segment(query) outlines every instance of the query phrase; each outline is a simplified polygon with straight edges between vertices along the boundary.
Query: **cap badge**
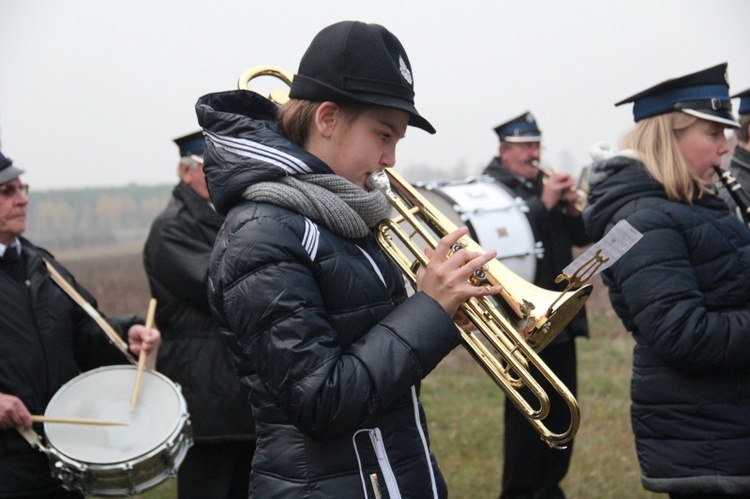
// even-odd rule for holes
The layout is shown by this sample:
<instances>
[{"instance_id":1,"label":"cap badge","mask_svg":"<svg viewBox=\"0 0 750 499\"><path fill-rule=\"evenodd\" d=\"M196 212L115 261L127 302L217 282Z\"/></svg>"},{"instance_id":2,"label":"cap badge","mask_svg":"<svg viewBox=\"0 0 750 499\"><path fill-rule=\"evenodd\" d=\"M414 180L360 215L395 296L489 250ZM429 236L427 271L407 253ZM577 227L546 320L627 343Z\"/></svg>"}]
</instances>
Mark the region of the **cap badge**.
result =
<instances>
[{"instance_id":1,"label":"cap badge","mask_svg":"<svg viewBox=\"0 0 750 499\"><path fill-rule=\"evenodd\" d=\"M413 81L411 73L405 62L401 56L399 56L399 68L401 73L404 78L409 84L409 85L413 85Z\"/></svg>"},{"instance_id":2,"label":"cap badge","mask_svg":"<svg viewBox=\"0 0 750 499\"><path fill-rule=\"evenodd\" d=\"M526 121L530 123L534 121L533 116L532 118L531 114L527 113L525 116Z\"/></svg>"}]
</instances>

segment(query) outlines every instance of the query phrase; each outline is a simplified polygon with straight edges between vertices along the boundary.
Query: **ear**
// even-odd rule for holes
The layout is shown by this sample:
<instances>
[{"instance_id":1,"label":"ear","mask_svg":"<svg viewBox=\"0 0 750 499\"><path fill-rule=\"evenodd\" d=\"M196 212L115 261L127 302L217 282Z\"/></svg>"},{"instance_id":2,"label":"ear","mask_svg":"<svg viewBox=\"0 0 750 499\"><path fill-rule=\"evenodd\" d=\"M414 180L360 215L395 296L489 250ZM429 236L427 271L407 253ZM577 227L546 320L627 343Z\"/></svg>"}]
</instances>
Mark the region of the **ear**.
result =
<instances>
[{"instance_id":1,"label":"ear","mask_svg":"<svg viewBox=\"0 0 750 499\"><path fill-rule=\"evenodd\" d=\"M180 180L184 183L189 184L192 179L192 172L190 167L184 163L180 162L178 166L178 173Z\"/></svg>"},{"instance_id":2,"label":"ear","mask_svg":"<svg viewBox=\"0 0 750 499\"><path fill-rule=\"evenodd\" d=\"M332 133L338 118L340 109L338 105L330 101L326 101L319 106L316 111L314 120L316 129L322 137L329 138Z\"/></svg>"}]
</instances>

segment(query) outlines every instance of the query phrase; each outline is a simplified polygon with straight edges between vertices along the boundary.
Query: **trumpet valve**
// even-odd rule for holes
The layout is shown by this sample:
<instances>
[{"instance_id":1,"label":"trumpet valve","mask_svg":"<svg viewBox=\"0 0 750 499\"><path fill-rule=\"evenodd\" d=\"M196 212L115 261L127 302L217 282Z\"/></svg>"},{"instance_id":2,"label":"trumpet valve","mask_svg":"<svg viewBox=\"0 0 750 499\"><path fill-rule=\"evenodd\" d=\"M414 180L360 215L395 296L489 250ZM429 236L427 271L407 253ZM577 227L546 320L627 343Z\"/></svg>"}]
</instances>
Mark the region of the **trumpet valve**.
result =
<instances>
[{"instance_id":1,"label":"trumpet valve","mask_svg":"<svg viewBox=\"0 0 750 499\"><path fill-rule=\"evenodd\" d=\"M470 283L475 286L479 286L487 283L487 276L485 270L482 268L477 268L469 279Z\"/></svg>"}]
</instances>

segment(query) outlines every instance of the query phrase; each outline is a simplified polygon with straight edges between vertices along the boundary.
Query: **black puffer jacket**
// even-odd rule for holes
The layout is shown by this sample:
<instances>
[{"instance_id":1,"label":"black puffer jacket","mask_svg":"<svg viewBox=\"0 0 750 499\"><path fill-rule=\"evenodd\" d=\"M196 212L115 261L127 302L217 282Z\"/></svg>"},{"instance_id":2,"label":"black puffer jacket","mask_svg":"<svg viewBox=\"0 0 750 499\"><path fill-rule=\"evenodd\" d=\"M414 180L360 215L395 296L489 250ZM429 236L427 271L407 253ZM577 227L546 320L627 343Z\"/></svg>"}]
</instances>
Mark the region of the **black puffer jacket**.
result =
<instances>
[{"instance_id":1,"label":"black puffer jacket","mask_svg":"<svg viewBox=\"0 0 750 499\"><path fill-rule=\"evenodd\" d=\"M44 414L49 401L64 384L82 372L104 365L126 362L118 349L111 345L98 325L53 282L42 258L47 259L95 309L97 303L48 252L21 238L21 243L26 263L26 282L12 279L5 271L0 271L0 392L18 397L32 414ZM60 482L51 478L47 456L32 447L14 430L0 430L0 497L39 497L60 488ZM107 320L123 337L131 325L141 321L133 315ZM42 425L35 425L36 432L43 434Z\"/></svg>"},{"instance_id":2,"label":"black puffer jacket","mask_svg":"<svg viewBox=\"0 0 750 499\"><path fill-rule=\"evenodd\" d=\"M656 492L750 494L750 276L750 233L718 197L706 195L695 199L692 205L667 200L663 187L652 179L640 162L621 155L593 164L589 205L583 214L588 232L598 240L614 223L624 218L644 235L642 239L604 274L614 308L635 339L631 393L631 416L644 487Z\"/></svg>"},{"instance_id":3,"label":"black puffer jacket","mask_svg":"<svg viewBox=\"0 0 750 499\"><path fill-rule=\"evenodd\" d=\"M231 345L240 377L250 386L258 440L251 481L251 497L375 497L372 487L379 487L381 497L446 497L445 482L429 449L426 422L418 397L420 380L461 340L452 320L435 301L421 292L407 299L401 275L378 246L373 235L348 241L298 213L270 204L242 201L240 194L249 185L302 171L333 174L323 162L278 135L274 123L276 107L264 98L245 90L204 96L196 104L199 121L206 131L207 145L205 170L212 199L219 210L229 213L217 240L209 268L210 305L218 324Z\"/></svg>"},{"instance_id":4,"label":"black puffer jacket","mask_svg":"<svg viewBox=\"0 0 750 499\"><path fill-rule=\"evenodd\" d=\"M157 369L181 385L188 407L195 442L248 441L254 440L254 428L248 400L248 388L240 384L234 371L230 353L219 333L210 313L206 288L208 263L215 239L223 220L191 187L180 182L174 189L167 208L154 220L144 248L144 263L152 295L158 302L156 324L162 334L162 343L159 349Z\"/></svg>"}]
</instances>

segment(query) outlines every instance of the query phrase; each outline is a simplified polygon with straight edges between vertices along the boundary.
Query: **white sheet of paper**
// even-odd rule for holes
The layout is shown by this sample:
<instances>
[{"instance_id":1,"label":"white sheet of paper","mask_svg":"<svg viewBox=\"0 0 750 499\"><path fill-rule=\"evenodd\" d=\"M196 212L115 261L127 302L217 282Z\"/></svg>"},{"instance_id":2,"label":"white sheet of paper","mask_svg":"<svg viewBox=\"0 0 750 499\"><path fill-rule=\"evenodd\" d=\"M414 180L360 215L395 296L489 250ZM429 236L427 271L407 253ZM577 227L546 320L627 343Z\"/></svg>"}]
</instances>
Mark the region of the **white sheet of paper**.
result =
<instances>
[{"instance_id":1,"label":"white sheet of paper","mask_svg":"<svg viewBox=\"0 0 750 499\"><path fill-rule=\"evenodd\" d=\"M598 250L601 250L600 257L607 259L589 278L596 275L615 263L618 259L635 245L644 235L625 220L621 220L601 239L594 244L570 264L563 269L563 273L568 276L574 275L576 271L593 258Z\"/></svg>"}]
</instances>

